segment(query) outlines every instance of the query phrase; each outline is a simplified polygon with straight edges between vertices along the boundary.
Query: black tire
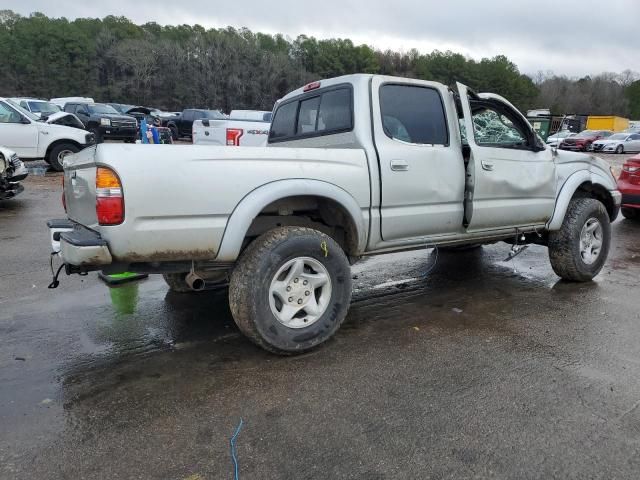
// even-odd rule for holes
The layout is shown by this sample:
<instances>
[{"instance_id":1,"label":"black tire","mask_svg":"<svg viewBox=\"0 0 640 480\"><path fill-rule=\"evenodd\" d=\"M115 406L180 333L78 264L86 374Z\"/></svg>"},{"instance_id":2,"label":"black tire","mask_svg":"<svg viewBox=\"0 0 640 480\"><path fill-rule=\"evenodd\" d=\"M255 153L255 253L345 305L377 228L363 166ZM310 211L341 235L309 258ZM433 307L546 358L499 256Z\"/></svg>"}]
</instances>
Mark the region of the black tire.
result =
<instances>
[{"instance_id":1,"label":"black tire","mask_svg":"<svg viewBox=\"0 0 640 480\"><path fill-rule=\"evenodd\" d=\"M615 151L616 154L623 154L624 152L624 146L619 144Z\"/></svg>"},{"instance_id":2,"label":"black tire","mask_svg":"<svg viewBox=\"0 0 640 480\"><path fill-rule=\"evenodd\" d=\"M169 127L171 131L171 134L172 138L174 141L179 140L179 132L175 125L174 127L173 125Z\"/></svg>"},{"instance_id":3,"label":"black tire","mask_svg":"<svg viewBox=\"0 0 640 480\"><path fill-rule=\"evenodd\" d=\"M600 201L590 198L577 198L571 200L560 230L549 233L548 247L551 264L555 273L563 279L571 281L582 282L590 281L600 272L607 258L610 246L611 236L611 230L609 216L604 206ZM581 236L583 229L592 219L596 219L601 225L601 240L602 244L596 259L591 263L586 262L581 253Z\"/></svg>"},{"instance_id":4,"label":"black tire","mask_svg":"<svg viewBox=\"0 0 640 480\"><path fill-rule=\"evenodd\" d=\"M636 220L640 219L640 209L628 208L624 208L624 206L621 210L621 214L622 214L624 218L631 220Z\"/></svg>"},{"instance_id":5,"label":"black tire","mask_svg":"<svg viewBox=\"0 0 640 480\"><path fill-rule=\"evenodd\" d=\"M94 134L96 144L99 144L104 142L104 139L101 133L99 128L94 128L90 129L90 132Z\"/></svg>"},{"instance_id":6,"label":"black tire","mask_svg":"<svg viewBox=\"0 0 640 480\"><path fill-rule=\"evenodd\" d=\"M63 171L63 167L61 162L64 155L78 152L80 148L74 144L70 143L61 143L54 146L50 151L48 156L46 160L53 169L57 171Z\"/></svg>"},{"instance_id":7,"label":"black tire","mask_svg":"<svg viewBox=\"0 0 640 480\"><path fill-rule=\"evenodd\" d=\"M241 256L232 274L229 289L229 303L235 321L240 329L248 338L259 346L271 352L284 355L300 354L314 348L331 338L343 322L349 308L351 296L351 278L349 262L341 247L331 238L323 233L309 228L297 227L280 227L267 232L252 242ZM272 281L283 266L292 260L305 258L321 264L331 281L330 294L326 308L315 321L308 326L293 328L282 323L273 312L270 302L270 289ZM304 308L297 313L302 313L302 321L306 321L307 312Z\"/></svg>"},{"instance_id":8,"label":"black tire","mask_svg":"<svg viewBox=\"0 0 640 480\"><path fill-rule=\"evenodd\" d=\"M192 293L193 291L187 284L185 280L187 273L172 273L168 274L164 274L162 275L165 281L169 287L171 291L179 293Z\"/></svg>"}]
</instances>

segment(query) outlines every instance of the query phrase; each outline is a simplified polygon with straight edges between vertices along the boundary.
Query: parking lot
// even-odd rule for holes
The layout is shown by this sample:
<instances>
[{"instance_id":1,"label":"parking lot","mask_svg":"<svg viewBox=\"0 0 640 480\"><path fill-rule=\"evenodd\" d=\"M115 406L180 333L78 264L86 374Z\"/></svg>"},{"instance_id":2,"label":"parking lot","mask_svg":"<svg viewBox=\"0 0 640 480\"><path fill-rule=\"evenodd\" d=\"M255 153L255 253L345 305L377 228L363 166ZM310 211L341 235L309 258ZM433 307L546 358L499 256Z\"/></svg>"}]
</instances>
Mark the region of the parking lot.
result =
<instances>
[{"instance_id":1,"label":"parking lot","mask_svg":"<svg viewBox=\"0 0 640 480\"><path fill-rule=\"evenodd\" d=\"M640 294L640 224L619 219L614 223L612 252L603 272L590 284L561 283L551 270L545 248L533 246L512 261L504 262L510 247L501 243L470 252L448 253L426 250L369 258L354 267L354 304L341 331L327 345L301 357L283 358L267 354L240 335L231 318L224 290L187 294L170 293L160 277L110 290L92 273L85 277L64 277L58 290L50 290L48 219L63 216L59 174L45 173L44 164L32 163L23 195L0 204L0 273L4 287L0 293L0 479L121 478L210 479L233 478L229 441L241 418L244 422L236 444L243 479L404 478L636 478L640 467L640 315L637 299ZM609 161L618 168L626 156L613 156Z\"/></svg>"}]
</instances>

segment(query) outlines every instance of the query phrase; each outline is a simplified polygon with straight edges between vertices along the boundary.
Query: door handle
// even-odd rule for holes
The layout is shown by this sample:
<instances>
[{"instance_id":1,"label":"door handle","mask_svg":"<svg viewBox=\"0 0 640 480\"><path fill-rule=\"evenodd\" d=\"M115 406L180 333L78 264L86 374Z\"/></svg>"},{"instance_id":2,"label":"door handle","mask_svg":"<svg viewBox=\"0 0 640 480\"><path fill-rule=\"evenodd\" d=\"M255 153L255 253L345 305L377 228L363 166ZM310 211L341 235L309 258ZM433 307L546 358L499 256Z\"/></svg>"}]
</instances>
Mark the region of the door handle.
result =
<instances>
[{"instance_id":1,"label":"door handle","mask_svg":"<svg viewBox=\"0 0 640 480\"><path fill-rule=\"evenodd\" d=\"M483 170L489 171L493 171L494 169L494 164L491 162L485 161L481 161L481 165Z\"/></svg>"},{"instance_id":2,"label":"door handle","mask_svg":"<svg viewBox=\"0 0 640 480\"><path fill-rule=\"evenodd\" d=\"M394 171L406 171L410 168L409 167L408 163L404 160L399 160L395 159L397 160L391 160L390 165L391 170Z\"/></svg>"}]
</instances>

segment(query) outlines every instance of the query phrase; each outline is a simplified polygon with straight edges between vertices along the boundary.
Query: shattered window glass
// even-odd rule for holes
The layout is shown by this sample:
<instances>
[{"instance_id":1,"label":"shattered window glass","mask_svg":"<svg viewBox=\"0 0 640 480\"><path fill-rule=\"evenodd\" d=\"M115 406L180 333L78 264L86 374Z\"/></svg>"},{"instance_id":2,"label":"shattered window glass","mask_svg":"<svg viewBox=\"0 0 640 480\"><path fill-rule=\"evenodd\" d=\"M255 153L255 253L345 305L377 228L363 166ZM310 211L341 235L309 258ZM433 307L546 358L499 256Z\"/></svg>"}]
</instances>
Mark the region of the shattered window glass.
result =
<instances>
[{"instance_id":1,"label":"shattered window glass","mask_svg":"<svg viewBox=\"0 0 640 480\"><path fill-rule=\"evenodd\" d=\"M505 116L489 109L485 109L473 115L474 131L475 138L478 145L521 145L526 144L526 138L511 121Z\"/></svg>"}]
</instances>

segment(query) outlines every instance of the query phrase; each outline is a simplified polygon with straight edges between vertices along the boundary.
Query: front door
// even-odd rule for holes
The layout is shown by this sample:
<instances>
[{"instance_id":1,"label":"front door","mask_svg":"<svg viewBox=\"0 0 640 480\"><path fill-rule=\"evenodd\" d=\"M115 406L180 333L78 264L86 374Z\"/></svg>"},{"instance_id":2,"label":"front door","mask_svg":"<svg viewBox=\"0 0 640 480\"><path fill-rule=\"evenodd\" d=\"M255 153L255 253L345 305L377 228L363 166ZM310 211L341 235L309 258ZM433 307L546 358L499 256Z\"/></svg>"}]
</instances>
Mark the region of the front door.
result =
<instances>
[{"instance_id":1,"label":"front door","mask_svg":"<svg viewBox=\"0 0 640 480\"><path fill-rule=\"evenodd\" d=\"M37 158L38 134L38 129L37 125L25 117L10 105L4 102L0 102L0 144L14 151L22 158Z\"/></svg>"},{"instance_id":2,"label":"front door","mask_svg":"<svg viewBox=\"0 0 640 480\"><path fill-rule=\"evenodd\" d=\"M464 115L464 137L470 151L468 171L467 197L465 204L465 214L469 232L502 228L528 226L545 224L551 217L554 211L556 190L556 178L554 157L551 149L543 145L524 116L507 101L499 96L491 94L475 95L463 85L458 83L458 90Z\"/></svg>"},{"instance_id":3,"label":"front door","mask_svg":"<svg viewBox=\"0 0 640 480\"><path fill-rule=\"evenodd\" d=\"M441 85L427 82L374 77L372 85L372 94L379 97L373 101L373 127L381 178L381 234L384 241L393 241L460 232L463 224L464 189L464 163L460 150L451 147L450 134L458 119L446 117L445 98L450 98L446 89Z\"/></svg>"}]
</instances>

